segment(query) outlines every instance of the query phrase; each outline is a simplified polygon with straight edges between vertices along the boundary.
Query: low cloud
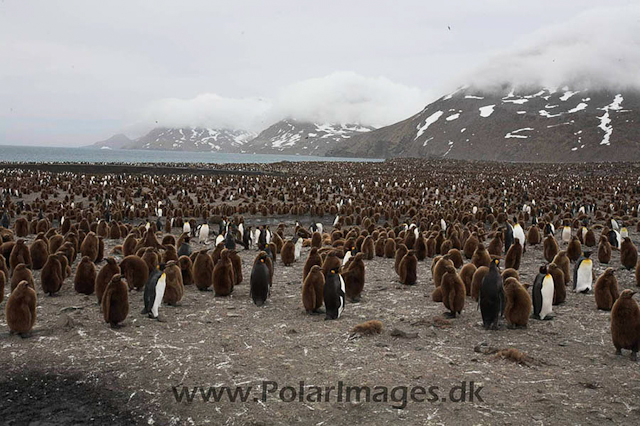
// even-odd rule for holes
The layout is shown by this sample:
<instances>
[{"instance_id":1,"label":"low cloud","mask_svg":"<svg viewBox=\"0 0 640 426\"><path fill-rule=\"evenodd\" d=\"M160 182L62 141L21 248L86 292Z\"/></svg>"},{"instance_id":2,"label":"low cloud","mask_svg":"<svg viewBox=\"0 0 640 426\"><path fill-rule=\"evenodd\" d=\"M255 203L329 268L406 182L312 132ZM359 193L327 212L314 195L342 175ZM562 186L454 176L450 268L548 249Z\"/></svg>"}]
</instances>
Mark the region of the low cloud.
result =
<instances>
[{"instance_id":1,"label":"low cloud","mask_svg":"<svg viewBox=\"0 0 640 426\"><path fill-rule=\"evenodd\" d=\"M135 131L147 131L153 127L203 127L245 129L257 132L282 119L288 118L319 123L355 123L379 127L393 123L406 118L419 111L425 106L429 99L425 92L417 88L402 85L383 77L367 77L351 72L336 72L324 77L310 79L295 83L279 90L274 99L254 98L237 99L224 97L211 93L201 94L191 99L162 99L150 104L139 114L135 125L130 127Z\"/></svg>"},{"instance_id":2,"label":"low cloud","mask_svg":"<svg viewBox=\"0 0 640 426\"><path fill-rule=\"evenodd\" d=\"M611 89L640 88L640 5L614 8L597 8L581 13L562 23L539 30L521 39L511 48L494 56L483 65L462 76L460 83L485 88L496 88L504 84L510 84L515 86L532 85L552 87L570 85L580 88L607 88Z\"/></svg>"}]
</instances>

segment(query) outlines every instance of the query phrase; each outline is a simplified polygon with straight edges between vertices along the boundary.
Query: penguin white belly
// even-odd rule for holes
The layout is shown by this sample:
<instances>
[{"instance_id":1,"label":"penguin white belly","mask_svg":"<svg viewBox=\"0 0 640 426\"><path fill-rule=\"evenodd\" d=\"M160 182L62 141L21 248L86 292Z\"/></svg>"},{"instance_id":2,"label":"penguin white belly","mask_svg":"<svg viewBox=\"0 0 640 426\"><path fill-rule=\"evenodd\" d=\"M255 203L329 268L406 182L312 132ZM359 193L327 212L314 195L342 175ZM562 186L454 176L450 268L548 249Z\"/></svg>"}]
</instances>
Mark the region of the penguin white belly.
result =
<instances>
[{"instance_id":1,"label":"penguin white belly","mask_svg":"<svg viewBox=\"0 0 640 426\"><path fill-rule=\"evenodd\" d=\"M622 240L621 235L618 231L614 231L616 236L616 247L619 249L621 249L621 242Z\"/></svg>"},{"instance_id":2,"label":"penguin white belly","mask_svg":"<svg viewBox=\"0 0 640 426\"><path fill-rule=\"evenodd\" d=\"M316 223L317 230L321 235L323 232L323 225L320 223Z\"/></svg>"},{"instance_id":3,"label":"penguin white belly","mask_svg":"<svg viewBox=\"0 0 640 426\"><path fill-rule=\"evenodd\" d=\"M346 265L347 261L348 262L352 255L351 256L351 251L348 251L345 255L342 262L342 266Z\"/></svg>"},{"instance_id":4,"label":"penguin white belly","mask_svg":"<svg viewBox=\"0 0 640 426\"><path fill-rule=\"evenodd\" d=\"M570 242L571 240L571 228L567 226L564 226L562 232L562 241L566 243Z\"/></svg>"},{"instance_id":5,"label":"penguin white belly","mask_svg":"<svg viewBox=\"0 0 640 426\"><path fill-rule=\"evenodd\" d=\"M216 237L216 243L215 241L216 246L221 243L225 241L224 235L221 234Z\"/></svg>"},{"instance_id":6,"label":"penguin white belly","mask_svg":"<svg viewBox=\"0 0 640 426\"><path fill-rule=\"evenodd\" d=\"M337 215L333 223L333 226L336 226L339 220L339 215Z\"/></svg>"},{"instance_id":7,"label":"penguin white belly","mask_svg":"<svg viewBox=\"0 0 640 426\"><path fill-rule=\"evenodd\" d=\"M166 275L164 272L159 279L156 285L155 298L151 310L151 312L154 318L158 318L159 307L162 302L166 287Z\"/></svg>"},{"instance_id":8,"label":"penguin white belly","mask_svg":"<svg viewBox=\"0 0 640 426\"><path fill-rule=\"evenodd\" d=\"M623 227L620 232L621 241L622 240L625 238L629 237L629 235L628 231L626 227Z\"/></svg>"},{"instance_id":9,"label":"penguin white belly","mask_svg":"<svg viewBox=\"0 0 640 426\"><path fill-rule=\"evenodd\" d=\"M552 312L552 306L554 294L554 282L552 276L548 274L544 278L541 291L542 295L542 305L540 313L540 319L543 319Z\"/></svg>"},{"instance_id":10,"label":"penguin white belly","mask_svg":"<svg viewBox=\"0 0 640 426\"><path fill-rule=\"evenodd\" d=\"M586 227L582 227L582 239L584 242L587 233L588 231Z\"/></svg>"},{"instance_id":11,"label":"penguin white belly","mask_svg":"<svg viewBox=\"0 0 640 426\"><path fill-rule=\"evenodd\" d=\"M513 234L515 239L519 240L520 244L524 247L525 243L525 236L524 232L522 228L519 224L516 224L513 228Z\"/></svg>"},{"instance_id":12,"label":"penguin white belly","mask_svg":"<svg viewBox=\"0 0 640 426\"><path fill-rule=\"evenodd\" d=\"M266 243L268 244L270 243L272 238L272 234L271 231L267 231L266 236Z\"/></svg>"},{"instance_id":13,"label":"penguin white belly","mask_svg":"<svg viewBox=\"0 0 640 426\"><path fill-rule=\"evenodd\" d=\"M187 222L186 221L183 225L183 232L185 233L189 233L191 231L191 227L189 223Z\"/></svg>"},{"instance_id":14,"label":"penguin white belly","mask_svg":"<svg viewBox=\"0 0 640 426\"><path fill-rule=\"evenodd\" d=\"M340 279L340 283L339 302L337 318L340 318L345 306L345 300L346 288L345 283L341 275L338 275Z\"/></svg>"},{"instance_id":15,"label":"penguin white belly","mask_svg":"<svg viewBox=\"0 0 640 426\"><path fill-rule=\"evenodd\" d=\"M592 269L593 265L591 259L584 259L580 264L578 269L576 286L575 291L577 292L581 292L592 289L593 276L592 275Z\"/></svg>"},{"instance_id":16,"label":"penguin white belly","mask_svg":"<svg viewBox=\"0 0 640 426\"><path fill-rule=\"evenodd\" d=\"M294 256L294 258L296 261L300 259L301 255L302 243L302 238L299 238L295 245Z\"/></svg>"},{"instance_id":17,"label":"penguin white belly","mask_svg":"<svg viewBox=\"0 0 640 426\"><path fill-rule=\"evenodd\" d=\"M441 219L440 223L442 231L446 231L447 227L447 225L444 219Z\"/></svg>"},{"instance_id":18,"label":"penguin white belly","mask_svg":"<svg viewBox=\"0 0 640 426\"><path fill-rule=\"evenodd\" d=\"M206 224L204 224L200 229L199 238L199 242L201 243L207 240L209 233L209 226Z\"/></svg>"},{"instance_id":19,"label":"penguin white belly","mask_svg":"<svg viewBox=\"0 0 640 426\"><path fill-rule=\"evenodd\" d=\"M260 230L259 229L255 229L253 232L253 237L251 241L251 247L255 246L257 243L259 239L260 234Z\"/></svg>"},{"instance_id":20,"label":"penguin white belly","mask_svg":"<svg viewBox=\"0 0 640 426\"><path fill-rule=\"evenodd\" d=\"M240 241L243 241L244 239L244 227L242 223L240 223L240 225L238 227L239 237Z\"/></svg>"}]
</instances>

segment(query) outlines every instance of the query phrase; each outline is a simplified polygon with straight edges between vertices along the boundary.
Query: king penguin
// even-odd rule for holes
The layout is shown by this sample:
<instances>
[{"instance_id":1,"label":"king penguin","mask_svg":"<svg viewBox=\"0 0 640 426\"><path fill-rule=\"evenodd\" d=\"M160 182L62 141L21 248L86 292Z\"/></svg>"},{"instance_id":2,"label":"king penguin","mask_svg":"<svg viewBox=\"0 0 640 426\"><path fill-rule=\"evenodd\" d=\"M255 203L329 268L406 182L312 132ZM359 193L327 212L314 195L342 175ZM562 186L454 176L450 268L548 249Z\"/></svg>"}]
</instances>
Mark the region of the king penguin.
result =
<instances>
[{"instance_id":1,"label":"king penguin","mask_svg":"<svg viewBox=\"0 0 640 426\"><path fill-rule=\"evenodd\" d=\"M554 293L554 282L551 274L548 273L546 266L540 267L540 272L535 279L532 292L533 294L533 314L534 318L542 320L549 319L554 318L548 315L552 312L552 308Z\"/></svg>"},{"instance_id":2,"label":"king penguin","mask_svg":"<svg viewBox=\"0 0 640 426\"><path fill-rule=\"evenodd\" d=\"M334 320L339 318L344 310L346 294L345 293L345 283L341 275L333 268L327 275L323 291L326 310L325 320Z\"/></svg>"},{"instance_id":3,"label":"king penguin","mask_svg":"<svg viewBox=\"0 0 640 426\"><path fill-rule=\"evenodd\" d=\"M159 307L163 299L166 286L166 275L163 271L163 266L160 266L152 272L145 286L144 295L144 308L142 312L143 314L147 313L151 319L158 319Z\"/></svg>"},{"instance_id":4,"label":"king penguin","mask_svg":"<svg viewBox=\"0 0 640 426\"><path fill-rule=\"evenodd\" d=\"M505 302L504 297L503 280L498 267L499 263L499 259L494 259L491 263L488 272L483 279L478 300L478 305L481 311L484 328L489 329L497 330L500 316L504 313Z\"/></svg>"},{"instance_id":5,"label":"king penguin","mask_svg":"<svg viewBox=\"0 0 640 426\"><path fill-rule=\"evenodd\" d=\"M517 217L514 217L514 224L512 229L513 235L514 238L519 240L522 247L525 248L525 235L524 231L522 227L519 223Z\"/></svg>"},{"instance_id":6,"label":"king penguin","mask_svg":"<svg viewBox=\"0 0 640 426\"><path fill-rule=\"evenodd\" d=\"M574 268L574 291L577 293L587 293L592 289L593 281L593 263L590 257L591 252L585 251L581 257L577 261Z\"/></svg>"}]
</instances>

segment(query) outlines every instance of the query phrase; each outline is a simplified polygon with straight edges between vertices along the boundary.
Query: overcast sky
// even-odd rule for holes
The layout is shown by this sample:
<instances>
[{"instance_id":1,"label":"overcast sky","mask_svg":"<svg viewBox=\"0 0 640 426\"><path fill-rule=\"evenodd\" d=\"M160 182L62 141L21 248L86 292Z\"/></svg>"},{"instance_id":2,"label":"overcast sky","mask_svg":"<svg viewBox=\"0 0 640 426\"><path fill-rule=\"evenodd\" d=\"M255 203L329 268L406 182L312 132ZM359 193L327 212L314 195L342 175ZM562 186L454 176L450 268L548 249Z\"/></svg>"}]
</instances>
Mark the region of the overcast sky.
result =
<instances>
[{"instance_id":1,"label":"overcast sky","mask_svg":"<svg viewBox=\"0 0 640 426\"><path fill-rule=\"evenodd\" d=\"M553 84L578 76L585 85L613 82L639 87L640 11L634 1L548 0L430 1L319 0L189 1L0 0L0 144L82 146L121 132L136 138L154 126L189 126L234 127L258 131L286 116L315 121L348 122L382 126L404 119L461 84L491 85L505 79Z\"/></svg>"}]
</instances>

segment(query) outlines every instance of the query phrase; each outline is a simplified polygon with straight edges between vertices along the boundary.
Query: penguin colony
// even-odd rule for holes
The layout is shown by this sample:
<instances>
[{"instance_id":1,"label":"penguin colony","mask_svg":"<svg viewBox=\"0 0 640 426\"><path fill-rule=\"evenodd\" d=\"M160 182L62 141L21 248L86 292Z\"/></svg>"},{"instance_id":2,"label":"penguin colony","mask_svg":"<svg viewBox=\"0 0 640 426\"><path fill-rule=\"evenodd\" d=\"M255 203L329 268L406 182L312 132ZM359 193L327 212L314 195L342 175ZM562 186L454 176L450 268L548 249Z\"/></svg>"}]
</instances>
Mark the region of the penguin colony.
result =
<instances>
[{"instance_id":1,"label":"penguin colony","mask_svg":"<svg viewBox=\"0 0 640 426\"><path fill-rule=\"evenodd\" d=\"M28 336L36 322L34 303L47 304L47 298L75 292L96 298L96 310L111 327L126 325L131 315L130 299L144 301L143 316L162 321L165 309L180 309L185 292L200 292L198 297L226 297L235 300L234 287L249 284L249 301L259 307L278 303L279 273L296 263L304 263L304 272L298 279L301 312L336 320L349 314L349 303L366 303L370 297L386 297L367 292L368 261L386 259L393 266L398 288L424 287L434 303L442 304L442 313L455 322L459 316L475 315L485 329L528 327L530 319L549 320L555 317L554 307L576 297L595 297L593 308L611 312L612 339L616 350L631 350L633 358L638 348L636 301L631 290L620 287L621 278L640 284L637 250L639 221L635 182L602 175L588 188L574 184L572 165L551 187L535 183L548 177L537 169L516 171L497 165L490 178L470 179L471 174L453 171L444 163L426 170L407 160L401 167L412 179L399 178L394 160L383 165L351 165L347 174L333 165L324 165L328 170L299 169L300 176L259 176L242 174L219 176L81 175L3 170L0 207L2 211L0 285L4 287L5 319L12 332ZM536 264L537 275L520 279L522 264ZM250 252L251 262L241 252Z\"/></svg>"}]
</instances>

